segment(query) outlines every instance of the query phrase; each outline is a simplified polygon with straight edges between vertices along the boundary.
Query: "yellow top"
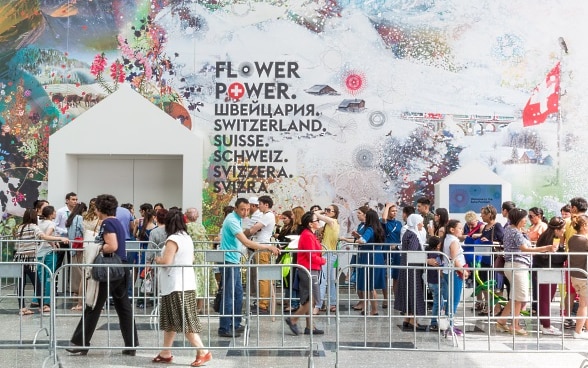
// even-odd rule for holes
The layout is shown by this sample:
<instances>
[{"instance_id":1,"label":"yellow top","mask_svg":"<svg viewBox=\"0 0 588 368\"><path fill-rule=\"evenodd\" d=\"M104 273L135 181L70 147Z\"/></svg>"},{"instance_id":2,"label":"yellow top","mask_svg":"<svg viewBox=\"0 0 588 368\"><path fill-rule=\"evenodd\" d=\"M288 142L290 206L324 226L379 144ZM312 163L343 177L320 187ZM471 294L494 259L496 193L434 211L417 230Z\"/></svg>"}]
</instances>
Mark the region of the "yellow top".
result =
<instances>
[{"instance_id":1,"label":"yellow top","mask_svg":"<svg viewBox=\"0 0 588 368\"><path fill-rule=\"evenodd\" d=\"M340 227L336 219L333 219L334 222L331 224L326 224L324 228L322 242L325 247L329 250L337 250L337 244L339 237L339 233Z\"/></svg>"},{"instance_id":2,"label":"yellow top","mask_svg":"<svg viewBox=\"0 0 588 368\"><path fill-rule=\"evenodd\" d=\"M565 251L568 252L568 242L571 237L577 233L575 229L574 229L570 218L566 218L565 221L564 240L565 238Z\"/></svg>"}]
</instances>

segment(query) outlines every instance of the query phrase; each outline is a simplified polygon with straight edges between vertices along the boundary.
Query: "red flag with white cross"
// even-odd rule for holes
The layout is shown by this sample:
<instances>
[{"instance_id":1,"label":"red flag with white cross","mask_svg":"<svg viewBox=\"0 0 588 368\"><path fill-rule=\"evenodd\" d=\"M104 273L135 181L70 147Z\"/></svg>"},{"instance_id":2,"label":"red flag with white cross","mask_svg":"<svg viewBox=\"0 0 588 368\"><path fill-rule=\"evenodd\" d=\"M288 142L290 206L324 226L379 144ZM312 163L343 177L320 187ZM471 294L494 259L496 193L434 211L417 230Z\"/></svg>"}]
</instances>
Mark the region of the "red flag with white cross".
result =
<instances>
[{"instance_id":1,"label":"red flag with white cross","mask_svg":"<svg viewBox=\"0 0 588 368\"><path fill-rule=\"evenodd\" d=\"M553 113L557 113L559 109L560 79L560 62L548 73L545 80L534 89L523 111L523 126L525 127L537 125L544 123L548 116Z\"/></svg>"}]
</instances>

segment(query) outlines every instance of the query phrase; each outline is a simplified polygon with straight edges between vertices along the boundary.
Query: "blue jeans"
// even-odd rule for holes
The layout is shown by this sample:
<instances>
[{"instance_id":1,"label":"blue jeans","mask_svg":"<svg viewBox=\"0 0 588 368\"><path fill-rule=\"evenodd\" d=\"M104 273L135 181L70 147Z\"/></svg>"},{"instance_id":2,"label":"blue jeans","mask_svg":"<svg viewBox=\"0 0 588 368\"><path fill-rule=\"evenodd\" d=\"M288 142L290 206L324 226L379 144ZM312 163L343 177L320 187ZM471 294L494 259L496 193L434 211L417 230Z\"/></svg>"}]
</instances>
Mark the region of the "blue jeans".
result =
<instances>
[{"instance_id":1,"label":"blue jeans","mask_svg":"<svg viewBox=\"0 0 588 368\"><path fill-rule=\"evenodd\" d=\"M53 273L56 267L57 257L53 251L42 257L38 257L37 261L47 266L46 268L41 266L37 267L37 277L40 287L36 292L37 297L33 299L33 302L38 303L42 305L50 305L50 301L51 289L53 287L51 273L50 275L49 269ZM44 297L43 298L42 302L39 301L40 297Z\"/></svg>"},{"instance_id":2,"label":"blue jeans","mask_svg":"<svg viewBox=\"0 0 588 368\"><path fill-rule=\"evenodd\" d=\"M241 279L240 267L236 264L235 267L221 267L223 293L220 313L218 332L230 332L241 325L242 316L243 290Z\"/></svg>"},{"instance_id":3,"label":"blue jeans","mask_svg":"<svg viewBox=\"0 0 588 368\"><path fill-rule=\"evenodd\" d=\"M316 301L315 306L320 308L324 300L326 302L326 296L327 284L329 284L329 298L328 303L329 304L325 303L325 305L330 306L336 306L336 296L337 288L336 281L337 269L334 268L334 265L337 259L337 255L333 253L326 253L326 257L327 261L325 265L322 266L321 278L320 283L320 300Z\"/></svg>"},{"instance_id":4,"label":"blue jeans","mask_svg":"<svg viewBox=\"0 0 588 368\"><path fill-rule=\"evenodd\" d=\"M462 290L463 286L463 280L458 276L456 272L451 272L451 274L443 274L442 289L442 296L444 301L445 309L445 314L449 316L450 318L454 316L461 299ZM452 277L453 283L452 288L453 286L453 298L449 301L449 277Z\"/></svg>"},{"instance_id":5,"label":"blue jeans","mask_svg":"<svg viewBox=\"0 0 588 368\"><path fill-rule=\"evenodd\" d=\"M437 317L439 313L439 299L440 297L439 292L440 292L438 283L436 284L428 283L428 287L431 292L433 299L432 316L431 321L431 325L436 325L437 323Z\"/></svg>"}]
</instances>

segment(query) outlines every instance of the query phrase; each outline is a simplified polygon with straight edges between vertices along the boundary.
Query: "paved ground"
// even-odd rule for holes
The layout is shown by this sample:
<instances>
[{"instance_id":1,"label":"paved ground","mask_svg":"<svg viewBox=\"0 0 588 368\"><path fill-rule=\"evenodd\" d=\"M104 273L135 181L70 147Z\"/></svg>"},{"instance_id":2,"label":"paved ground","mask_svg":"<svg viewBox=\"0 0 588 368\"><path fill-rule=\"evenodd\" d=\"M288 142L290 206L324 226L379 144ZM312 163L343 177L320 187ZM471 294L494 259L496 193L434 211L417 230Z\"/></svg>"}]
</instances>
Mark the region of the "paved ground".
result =
<instances>
[{"instance_id":1,"label":"paved ground","mask_svg":"<svg viewBox=\"0 0 588 368\"><path fill-rule=\"evenodd\" d=\"M338 317L322 315L316 318L317 325L325 330L325 335L313 336L312 344L308 335L293 336L283 321L283 315L250 317L247 344L244 336L234 339L217 337L218 316L214 313L202 317L205 331L202 335L205 344L211 347L214 358L207 367L363 367L386 366L403 367L427 366L480 367L559 367L588 367L584 361L588 355L588 341L573 340L569 330L562 336L544 336L536 332L536 320L530 319L525 322L530 336L522 337L497 332L492 321L485 317L476 317L471 310L472 301L463 302L459 324L467 333L454 341L437 332L415 332L402 330L402 317L389 309L379 309L379 316L367 318L348 308L352 301L341 301ZM0 367L77 367L88 365L95 367L134 367L157 366L151 362L162 342L162 335L157 329L157 320L151 316L153 308L135 308L141 346L133 358L121 354L122 340L114 311L105 310L92 341L94 347L87 356L72 356L60 347L66 345L81 314L70 310L74 302L71 298L59 297L56 304L54 333L59 345L55 358L50 354L48 334L51 316L37 313L21 318L17 315L16 300L11 289L4 287L0 296ZM178 337L174 350L174 361L170 366L188 366L194 359L194 351ZM554 320L555 327L561 327L561 321ZM311 346L314 353L311 359L308 353ZM556 300L553 305L555 315L558 304ZM298 325L303 329L304 325L301 320Z\"/></svg>"}]
</instances>

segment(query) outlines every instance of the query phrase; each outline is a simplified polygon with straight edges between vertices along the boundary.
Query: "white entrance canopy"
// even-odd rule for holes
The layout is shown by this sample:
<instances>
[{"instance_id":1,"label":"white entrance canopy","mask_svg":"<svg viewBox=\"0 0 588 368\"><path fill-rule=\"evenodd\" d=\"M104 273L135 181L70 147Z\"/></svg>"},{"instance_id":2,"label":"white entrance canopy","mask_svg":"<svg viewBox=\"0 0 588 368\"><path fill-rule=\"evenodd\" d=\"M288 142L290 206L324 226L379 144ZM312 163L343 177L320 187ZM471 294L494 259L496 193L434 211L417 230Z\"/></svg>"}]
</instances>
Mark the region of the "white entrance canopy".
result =
<instances>
[{"instance_id":1,"label":"white entrance canopy","mask_svg":"<svg viewBox=\"0 0 588 368\"><path fill-rule=\"evenodd\" d=\"M118 90L52 135L49 142L49 162L48 199L57 209L63 205L66 192L76 192L80 200L86 201L97 195L106 193L115 195L120 203L129 202L137 206L144 202L162 202L166 207L175 206L184 208L195 207L201 210L202 196L202 172L204 145L206 141L200 133L191 131L127 85L121 85Z\"/></svg>"}]
</instances>

